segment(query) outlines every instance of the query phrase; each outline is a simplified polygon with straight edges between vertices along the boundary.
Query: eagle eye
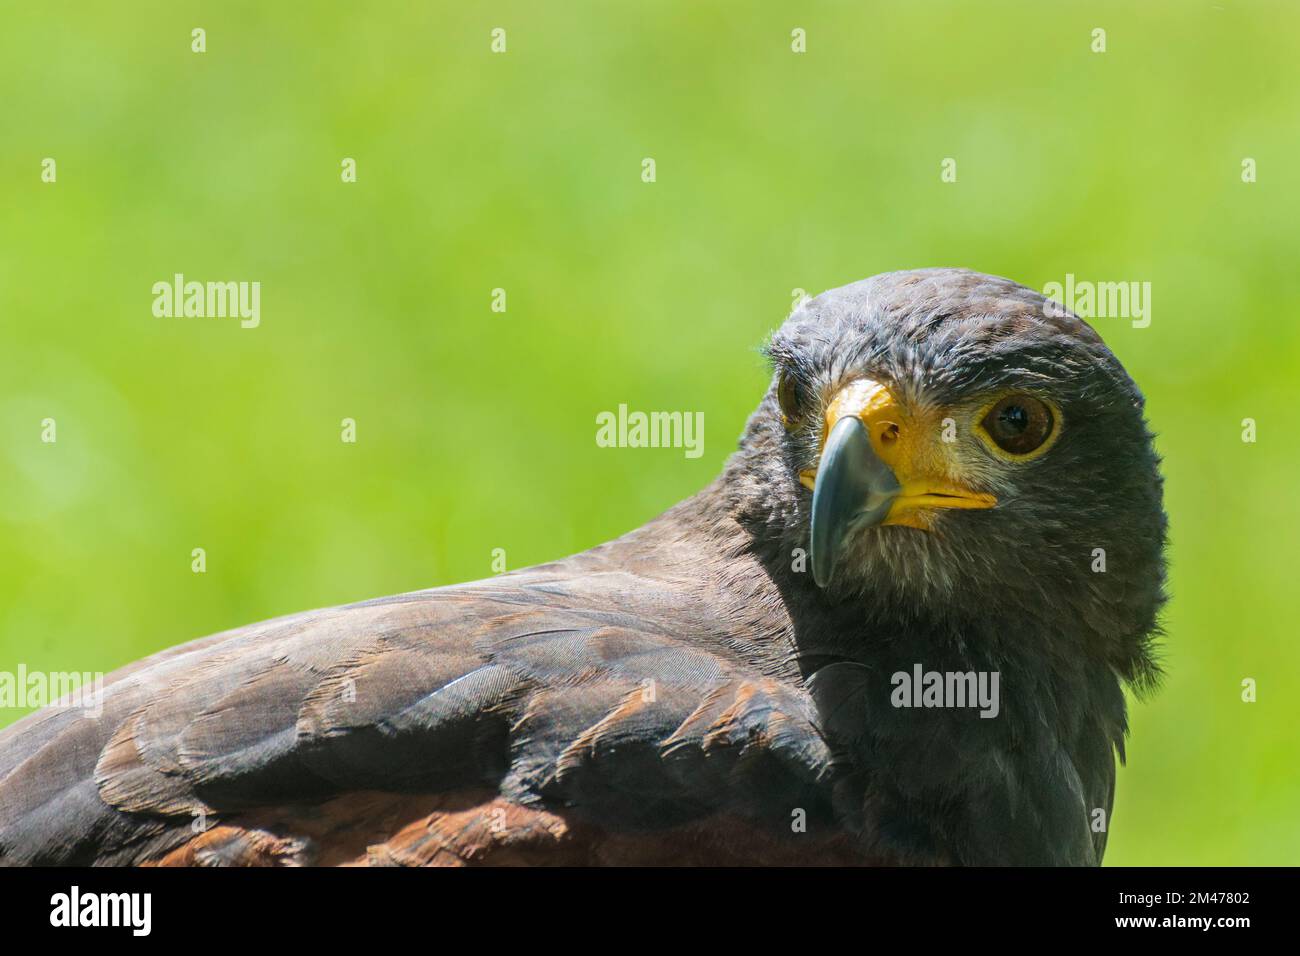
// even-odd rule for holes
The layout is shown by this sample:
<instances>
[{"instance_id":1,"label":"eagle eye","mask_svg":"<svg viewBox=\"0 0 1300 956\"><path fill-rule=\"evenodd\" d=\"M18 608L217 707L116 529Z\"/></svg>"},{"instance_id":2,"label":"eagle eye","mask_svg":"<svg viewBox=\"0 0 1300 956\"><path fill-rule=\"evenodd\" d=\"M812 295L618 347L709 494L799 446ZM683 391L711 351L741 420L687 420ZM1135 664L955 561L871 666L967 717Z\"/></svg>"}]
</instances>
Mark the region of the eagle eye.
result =
<instances>
[{"instance_id":1,"label":"eagle eye","mask_svg":"<svg viewBox=\"0 0 1300 956\"><path fill-rule=\"evenodd\" d=\"M981 427L996 446L1009 455L1020 457L1029 455L1042 447L1052 435L1055 427L1055 417L1046 403L1032 396L1024 394L1012 394L1002 398L988 410L981 422Z\"/></svg>"},{"instance_id":2,"label":"eagle eye","mask_svg":"<svg viewBox=\"0 0 1300 956\"><path fill-rule=\"evenodd\" d=\"M799 400L798 390L795 380L789 372L783 370L780 374L777 389L777 396L784 422L787 428L792 428L797 425L802 416Z\"/></svg>"}]
</instances>

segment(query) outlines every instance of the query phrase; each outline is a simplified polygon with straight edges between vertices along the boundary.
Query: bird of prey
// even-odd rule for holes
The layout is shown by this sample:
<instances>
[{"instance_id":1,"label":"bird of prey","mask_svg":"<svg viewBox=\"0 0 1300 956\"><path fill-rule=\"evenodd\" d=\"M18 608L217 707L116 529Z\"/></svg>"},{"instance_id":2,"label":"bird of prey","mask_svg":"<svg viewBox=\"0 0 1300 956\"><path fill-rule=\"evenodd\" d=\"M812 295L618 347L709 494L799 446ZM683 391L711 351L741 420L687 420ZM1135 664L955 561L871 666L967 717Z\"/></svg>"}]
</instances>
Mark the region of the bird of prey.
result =
<instances>
[{"instance_id":1,"label":"bird of prey","mask_svg":"<svg viewBox=\"0 0 1300 956\"><path fill-rule=\"evenodd\" d=\"M280 618L203 638L134 663L107 678L98 720L71 709L40 710L0 733L0 861L7 864L301 865L624 864L1098 864L1103 856L1126 733L1125 685L1140 691L1156 678L1152 652L1164 590L1162 485L1140 391L1092 327L1013 281L957 268L882 274L803 301L769 340L772 381L720 476L704 490L628 535L565 559L495 577Z\"/></svg>"}]
</instances>

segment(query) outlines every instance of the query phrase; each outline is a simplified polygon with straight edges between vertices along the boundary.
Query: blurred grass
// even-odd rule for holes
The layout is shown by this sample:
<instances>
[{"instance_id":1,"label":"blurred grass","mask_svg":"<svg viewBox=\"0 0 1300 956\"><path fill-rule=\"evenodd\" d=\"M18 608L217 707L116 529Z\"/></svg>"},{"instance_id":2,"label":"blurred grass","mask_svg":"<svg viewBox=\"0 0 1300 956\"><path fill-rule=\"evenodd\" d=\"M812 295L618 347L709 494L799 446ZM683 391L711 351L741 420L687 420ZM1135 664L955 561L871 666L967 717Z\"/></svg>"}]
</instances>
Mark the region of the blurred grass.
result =
<instances>
[{"instance_id":1,"label":"blurred grass","mask_svg":"<svg viewBox=\"0 0 1300 956\"><path fill-rule=\"evenodd\" d=\"M787 313L795 287L814 292L891 268L961 264L1041 286L1065 277L1153 282L1152 326L1100 319L1097 326L1146 391L1166 466L1173 572L1162 692L1134 706L1129 768L1121 772L1109 864L1276 864L1300 862L1300 651L1295 640L1297 344L1300 9L1280 3L1018 4L728 4L332 3L175 3L6 5L0 17L0 229L0 669L103 670L201 634L292 611L488 575L494 547L516 568L590 546L635 526L704 485L720 468L766 380L756 347ZM698 461L671 450L613 453L594 446L594 414L618 406L704 411L708 443ZM263 324L153 318L150 286L178 271L193 279L261 280ZM509 53L489 54L489 30L507 28ZM958 158L958 184L939 183L939 160ZM38 442L42 418L58 420L58 444ZM359 182L339 182L342 157L358 159ZM1240 442L1241 418L1258 419L1259 443ZM358 444L338 440L342 417L357 419ZM1240 703L1241 678L1258 680L1259 702ZM1258 159L1259 182L1240 182L1242 157ZM1108 30L1108 53L1089 52L1092 28ZM793 27L807 29L808 53L789 52ZM208 53L189 52L194 26L207 29ZM58 184L39 181L45 156L58 160ZM208 573L190 573L193 547L207 549ZM494 287L507 289L508 312L489 311ZM658 182L640 182L645 156L656 158Z\"/></svg>"}]
</instances>

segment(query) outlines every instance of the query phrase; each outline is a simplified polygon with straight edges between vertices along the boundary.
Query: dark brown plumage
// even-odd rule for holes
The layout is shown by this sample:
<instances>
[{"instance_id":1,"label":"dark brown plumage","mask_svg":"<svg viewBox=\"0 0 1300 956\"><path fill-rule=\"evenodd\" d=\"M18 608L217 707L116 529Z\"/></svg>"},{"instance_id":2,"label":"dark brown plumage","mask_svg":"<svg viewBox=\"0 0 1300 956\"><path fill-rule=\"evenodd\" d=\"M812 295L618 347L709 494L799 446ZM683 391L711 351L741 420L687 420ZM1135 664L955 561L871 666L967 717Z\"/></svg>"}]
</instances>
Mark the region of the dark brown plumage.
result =
<instances>
[{"instance_id":1,"label":"dark brown plumage","mask_svg":"<svg viewBox=\"0 0 1300 956\"><path fill-rule=\"evenodd\" d=\"M51 709L0 732L0 861L7 863L205 864L720 863L1098 863L1113 798L1114 754L1126 731L1121 683L1151 674L1146 649L1161 599L1163 526L1158 475L1137 391L1097 336L1078 319L1048 317L1039 295L1007 281L953 269L885 275L826 294L800 308L771 343L778 374L723 475L703 492L625 537L564 560L482 581L290 616L205 638L126 667L109 678L102 719ZM1063 414L1062 435L1037 463L1003 462L963 434L952 468L998 503L986 510L923 512L907 526L852 525L835 539L838 566L823 589L806 567L811 499L799 473L816 469L832 394L864 374L888 383L908 408L956 408L1006 386L1044 389ZM938 670L999 672L1004 700L997 720L960 710L891 707L891 675L919 664ZM1092 548L1109 548L1112 573L1096 576L1087 567Z\"/></svg>"}]
</instances>

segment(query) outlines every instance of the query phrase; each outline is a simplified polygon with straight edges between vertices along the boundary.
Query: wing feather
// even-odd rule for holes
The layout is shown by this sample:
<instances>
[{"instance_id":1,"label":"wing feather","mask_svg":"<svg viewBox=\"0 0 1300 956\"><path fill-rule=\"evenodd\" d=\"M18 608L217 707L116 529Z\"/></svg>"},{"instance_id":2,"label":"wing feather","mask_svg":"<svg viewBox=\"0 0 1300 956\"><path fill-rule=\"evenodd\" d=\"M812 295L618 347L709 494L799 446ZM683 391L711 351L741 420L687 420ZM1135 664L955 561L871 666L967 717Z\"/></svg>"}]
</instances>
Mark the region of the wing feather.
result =
<instances>
[{"instance_id":1,"label":"wing feather","mask_svg":"<svg viewBox=\"0 0 1300 956\"><path fill-rule=\"evenodd\" d=\"M8 863L148 861L195 864L341 862L464 862L475 857L466 847L492 844L499 859L516 859L563 842L574 859L597 851L574 841L612 839L711 820L751 820L779 840L796 810L829 819L823 785L834 766L807 694L769 679L723 644L691 640L709 618L662 584L621 571L580 577L542 573L411 594L284 618L215 636L142 662L109 680L102 717L91 721L69 712L33 715L0 735L0 861ZM367 830L363 820L321 828L318 808L377 813L405 794L425 801ZM493 806L518 824L509 852L480 837ZM445 794L480 794L468 808L447 809ZM355 804L358 794L390 795Z\"/></svg>"}]
</instances>

